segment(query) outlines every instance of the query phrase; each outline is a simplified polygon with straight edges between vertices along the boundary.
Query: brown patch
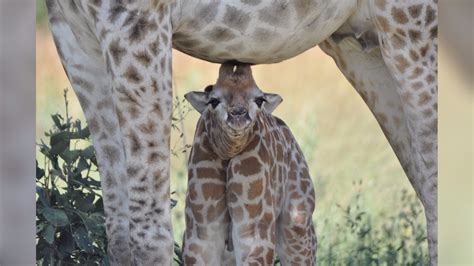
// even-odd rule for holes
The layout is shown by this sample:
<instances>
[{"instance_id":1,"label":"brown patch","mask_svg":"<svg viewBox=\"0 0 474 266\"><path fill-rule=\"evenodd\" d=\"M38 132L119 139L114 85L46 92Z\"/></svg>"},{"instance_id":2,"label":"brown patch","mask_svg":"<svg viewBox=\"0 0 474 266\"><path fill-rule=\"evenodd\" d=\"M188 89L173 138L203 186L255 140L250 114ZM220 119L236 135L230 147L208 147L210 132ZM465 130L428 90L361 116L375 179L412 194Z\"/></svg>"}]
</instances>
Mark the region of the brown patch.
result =
<instances>
[{"instance_id":1,"label":"brown patch","mask_svg":"<svg viewBox=\"0 0 474 266\"><path fill-rule=\"evenodd\" d=\"M244 32L247 28L251 18L249 14L240 10L235 7L228 5L226 5L226 10L223 19L222 23L233 29L237 30L241 32Z\"/></svg>"},{"instance_id":2,"label":"brown patch","mask_svg":"<svg viewBox=\"0 0 474 266\"><path fill-rule=\"evenodd\" d=\"M123 75L130 83L135 83L135 84L139 83L144 79L134 66L130 65L127 69Z\"/></svg>"},{"instance_id":3,"label":"brown patch","mask_svg":"<svg viewBox=\"0 0 474 266\"><path fill-rule=\"evenodd\" d=\"M436 10L434 9L429 5L428 5L426 10L425 21L425 26L427 26L432 23L432 22L436 20Z\"/></svg>"},{"instance_id":4,"label":"brown patch","mask_svg":"<svg viewBox=\"0 0 474 266\"><path fill-rule=\"evenodd\" d=\"M122 59L126 53L126 49L121 46L120 43L119 39L112 41L110 45L109 46L109 51L110 55L114 61L114 63L119 66L122 60Z\"/></svg>"},{"instance_id":5,"label":"brown patch","mask_svg":"<svg viewBox=\"0 0 474 266\"><path fill-rule=\"evenodd\" d=\"M434 76L431 74L430 74L425 78L427 79L425 79L428 84L434 83L436 80L435 76Z\"/></svg>"},{"instance_id":6,"label":"brown patch","mask_svg":"<svg viewBox=\"0 0 474 266\"><path fill-rule=\"evenodd\" d=\"M205 35L206 37L214 42L220 42L227 41L231 39L234 39L236 36L232 31L226 28L222 27L214 27L213 29L206 32Z\"/></svg>"},{"instance_id":7,"label":"brown patch","mask_svg":"<svg viewBox=\"0 0 474 266\"><path fill-rule=\"evenodd\" d=\"M116 23L114 22L119 18L122 13L127 11L125 7L123 5L117 4L111 8L109 12L109 16L108 20L112 23Z\"/></svg>"},{"instance_id":8,"label":"brown patch","mask_svg":"<svg viewBox=\"0 0 474 266\"><path fill-rule=\"evenodd\" d=\"M419 76L423 74L424 70L423 68L417 67L413 70L411 77L410 75L409 79L415 79L419 77Z\"/></svg>"},{"instance_id":9,"label":"brown patch","mask_svg":"<svg viewBox=\"0 0 474 266\"><path fill-rule=\"evenodd\" d=\"M150 32L157 31L158 27L155 22L151 21L148 21L145 17L144 15L137 20L137 22L130 28L129 33L129 39L131 43L138 42L144 39L145 36Z\"/></svg>"},{"instance_id":10,"label":"brown patch","mask_svg":"<svg viewBox=\"0 0 474 266\"><path fill-rule=\"evenodd\" d=\"M420 53L421 57L425 57L427 54L429 48L429 44L426 44L425 46L420 49Z\"/></svg>"},{"instance_id":11,"label":"brown patch","mask_svg":"<svg viewBox=\"0 0 474 266\"><path fill-rule=\"evenodd\" d=\"M197 178L207 178L221 180L225 180L225 173L221 172L220 173L217 169L205 167L200 167L202 168L197 168Z\"/></svg>"},{"instance_id":12,"label":"brown patch","mask_svg":"<svg viewBox=\"0 0 474 266\"><path fill-rule=\"evenodd\" d=\"M249 215L249 217L250 219L255 218L260 214L262 214L263 211L262 206L262 202L260 202L256 204L245 204L245 207Z\"/></svg>"},{"instance_id":13,"label":"brown patch","mask_svg":"<svg viewBox=\"0 0 474 266\"><path fill-rule=\"evenodd\" d=\"M261 179L259 179L255 181L251 183L250 182L249 188L250 186L248 193L248 200L252 200L258 197L262 194L263 190L263 180Z\"/></svg>"},{"instance_id":14,"label":"brown patch","mask_svg":"<svg viewBox=\"0 0 474 266\"><path fill-rule=\"evenodd\" d=\"M438 25L435 26L430 29L430 38L434 40L435 39L437 38L438 34Z\"/></svg>"},{"instance_id":15,"label":"brown patch","mask_svg":"<svg viewBox=\"0 0 474 266\"><path fill-rule=\"evenodd\" d=\"M94 87L93 87L92 83L80 77L76 76L72 76L71 78L71 82L72 84L80 86L83 89L89 92L90 93L93 91Z\"/></svg>"},{"instance_id":16,"label":"brown patch","mask_svg":"<svg viewBox=\"0 0 474 266\"><path fill-rule=\"evenodd\" d=\"M139 52L138 52L134 54L135 59L144 66L147 67L149 66L152 60L151 56L150 56L146 50L143 51Z\"/></svg>"},{"instance_id":17,"label":"brown patch","mask_svg":"<svg viewBox=\"0 0 474 266\"><path fill-rule=\"evenodd\" d=\"M106 145L102 146L102 152L104 153L105 157L113 166L115 163L119 158L120 154L119 150L115 147L110 145Z\"/></svg>"},{"instance_id":18,"label":"brown patch","mask_svg":"<svg viewBox=\"0 0 474 266\"><path fill-rule=\"evenodd\" d=\"M402 8L392 7L391 12L391 14L393 18L396 22L400 24L404 24L408 22L408 18L406 13L405 12Z\"/></svg>"},{"instance_id":19,"label":"brown patch","mask_svg":"<svg viewBox=\"0 0 474 266\"><path fill-rule=\"evenodd\" d=\"M255 157L252 157L241 160L240 163L235 165L233 170L245 176L248 176L260 173L261 169L261 164L257 158Z\"/></svg>"},{"instance_id":20,"label":"brown patch","mask_svg":"<svg viewBox=\"0 0 474 266\"><path fill-rule=\"evenodd\" d=\"M426 92L422 92L419 96L418 103L418 105L422 106L427 104L432 98L432 97L429 93L425 91Z\"/></svg>"},{"instance_id":21,"label":"brown patch","mask_svg":"<svg viewBox=\"0 0 474 266\"><path fill-rule=\"evenodd\" d=\"M414 50L410 50L410 57L412 60L413 61L418 61L419 59L418 53Z\"/></svg>"},{"instance_id":22,"label":"brown patch","mask_svg":"<svg viewBox=\"0 0 474 266\"><path fill-rule=\"evenodd\" d=\"M141 143L137 135L134 131L131 131L128 137L129 137L130 142L130 146L131 152L132 154L136 154L141 151L142 147Z\"/></svg>"},{"instance_id":23,"label":"brown patch","mask_svg":"<svg viewBox=\"0 0 474 266\"><path fill-rule=\"evenodd\" d=\"M417 4L419 5L413 5L409 7L408 6L408 11L411 17L415 19L419 17L421 13L423 6L422 4Z\"/></svg>"},{"instance_id":24,"label":"brown patch","mask_svg":"<svg viewBox=\"0 0 474 266\"><path fill-rule=\"evenodd\" d=\"M140 125L139 124L139 129L142 133L146 134L151 135L155 133L156 133L157 129L157 124L153 121L150 118L147 122Z\"/></svg>"},{"instance_id":25,"label":"brown patch","mask_svg":"<svg viewBox=\"0 0 474 266\"><path fill-rule=\"evenodd\" d=\"M214 200L218 199L224 196L225 194L225 185L223 184L206 183L202 184L202 191L204 199L207 200L211 199Z\"/></svg>"},{"instance_id":26,"label":"brown patch","mask_svg":"<svg viewBox=\"0 0 474 266\"><path fill-rule=\"evenodd\" d=\"M259 20L264 22L270 25L280 27L285 26L287 22L287 20L282 18L289 18L290 9L288 7L288 3L282 3L276 3L272 5L269 5L263 8L258 11L258 16Z\"/></svg>"},{"instance_id":27,"label":"brown patch","mask_svg":"<svg viewBox=\"0 0 474 266\"><path fill-rule=\"evenodd\" d=\"M421 37L421 32L416 30L409 30L408 33L410 39L412 43L416 43L420 41Z\"/></svg>"},{"instance_id":28,"label":"brown patch","mask_svg":"<svg viewBox=\"0 0 474 266\"><path fill-rule=\"evenodd\" d=\"M402 73L404 73L406 69L409 65L409 63L405 58L403 55L398 55L393 58L395 59L397 63L396 66L398 70Z\"/></svg>"}]
</instances>

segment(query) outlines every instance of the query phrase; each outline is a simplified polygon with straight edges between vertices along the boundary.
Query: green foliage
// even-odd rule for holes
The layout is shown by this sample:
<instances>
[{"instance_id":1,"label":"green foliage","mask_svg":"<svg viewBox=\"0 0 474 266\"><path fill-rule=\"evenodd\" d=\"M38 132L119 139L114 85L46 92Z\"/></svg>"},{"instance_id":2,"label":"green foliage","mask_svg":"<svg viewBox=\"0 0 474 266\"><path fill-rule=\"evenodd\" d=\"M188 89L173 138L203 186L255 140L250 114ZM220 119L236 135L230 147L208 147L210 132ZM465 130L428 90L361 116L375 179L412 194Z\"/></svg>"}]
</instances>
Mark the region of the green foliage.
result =
<instances>
[{"instance_id":1,"label":"green foliage","mask_svg":"<svg viewBox=\"0 0 474 266\"><path fill-rule=\"evenodd\" d=\"M45 0L36 0L36 25L39 26L43 27L47 25L47 12Z\"/></svg>"},{"instance_id":2,"label":"green foliage","mask_svg":"<svg viewBox=\"0 0 474 266\"><path fill-rule=\"evenodd\" d=\"M82 127L81 121L72 119L68 113L67 90L64 95L66 107L65 117L59 114L52 114L53 128L44 135L49 139L49 144L42 142L38 145L40 153L44 156L44 164L40 167L36 162L36 189L37 199L36 203L37 253L37 265L71 264L78 265L108 265L104 210L98 175L97 163L94 149L89 138L90 134L87 127ZM175 251L176 255L174 259L177 264L182 265L180 245L175 244ZM172 200L171 204L172 208L176 205L176 201ZM173 120L179 122L179 118Z\"/></svg>"},{"instance_id":3,"label":"green foliage","mask_svg":"<svg viewBox=\"0 0 474 266\"><path fill-rule=\"evenodd\" d=\"M425 224L416 221L419 216L423 216L423 212L416 196L408 194L406 190L402 190L399 196L399 200L401 208L397 215L387 217L381 216L374 217L370 212L365 211L360 201L361 195L362 181L353 184L357 190L349 205L339 207L342 222L332 225L336 236L318 239L318 264L324 265L429 265L429 256L427 249ZM326 219L324 223L332 223L331 219ZM373 222L379 219L378 223Z\"/></svg>"}]
</instances>

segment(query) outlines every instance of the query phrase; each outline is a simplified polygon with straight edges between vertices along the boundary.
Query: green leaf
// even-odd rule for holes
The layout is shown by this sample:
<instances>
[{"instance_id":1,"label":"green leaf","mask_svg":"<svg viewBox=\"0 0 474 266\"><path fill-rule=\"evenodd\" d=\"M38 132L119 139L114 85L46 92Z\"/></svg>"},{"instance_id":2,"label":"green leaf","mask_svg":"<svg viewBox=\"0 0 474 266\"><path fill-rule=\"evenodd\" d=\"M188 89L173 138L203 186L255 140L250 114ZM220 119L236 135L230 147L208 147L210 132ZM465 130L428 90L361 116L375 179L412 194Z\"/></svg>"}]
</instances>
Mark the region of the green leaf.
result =
<instances>
[{"instance_id":1,"label":"green leaf","mask_svg":"<svg viewBox=\"0 0 474 266\"><path fill-rule=\"evenodd\" d=\"M81 157L85 158L86 159L93 159L91 158L95 157L95 151L93 147L94 146L88 146L88 147L81 151Z\"/></svg>"},{"instance_id":2,"label":"green leaf","mask_svg":"<svg viewBox=\"0 0 474 266\"><path fill-rule=\"evenodd\" d=\"M53 134L50 139L50 145L51 147L50 154L55 155L62 153L65 149L69 147L69 137L70 133L68 132L59 132L54 134Z\"/></svg>"},{"instance_id":3,"label":"green leaf","mask_svg":"<svg viewBox=\"0 0 474 266\"><path fill-rule=\"evenodd\" d=\"M36 159L36 180L40 180L43 176L44 178L45 173L46 172L42 169L38 167L38 162Z\"/></svg>"},{"instance_id":4,"label":"green leaf","mask_svg":"<svg viewBox=\"0 0 474 266\"><path fill-rule=\"evenodd\" d=\"M49 207L49 203L47 199L46 200L46 196L44 190L44 189L38 186L36 186L36 192L40 201L44 206Z\"/></svg>"},{"instance_id":5,"label":"green leaf","mask_svg":"<svg viewBox=\"0 0 474 266\"><path fill-rule=\"evenodd\" d=\"M71 234L67 231L62 231L58 240L58 247L60 252L61 252L66 256L72 253L75 247L75 243L73 238Z\"/></svg>"},{"instance_id":6,"label":"green leaf","mask_svg":"<svg viewBox=\"0 0 474 266\"><path fill-rule=\"evenodd\" d=\"M66 163L71 164L75 162L79 156L80 155L80 151L78 150L67 150L67 149L60 153L60 156Z\"/></svg>"},{"instance_id":7,"label":"green leaf","mask_svg":"<svg viewBox=\"0 0 474 266\"><path fill-rule=\"evenodd\" d=\"M61 125L61 120L63 120L62 116L58 114L53 114L55 115L51 115L53 121L55 126L60 129L64 128L63 127L62 123Z\"/></svg>"},{"instance_id":8,"label":"green leaf","mask_svg":"<svg viewBox=\"0 0 474 266\"><path fill-rule=\"evenodd\" d=\"M45 240L47 243L52 244L53 244L54 240L55 233L55 229L52 225L48 225L41 233L41 235Z\"/></svg>"},{"instance_id":9,"label":"green leaf","mask_svg":"<svg viewBox=\"0 0 474 266\"><path fill-rule=\"evenodd\" d=\"M42 213L43 215L52 225L57 226L64 226L68 224L69 224L69 220L66 214L63 210L48 207L43 209Z\"/></svg>"},{"instance_id":10,"label":"green leaf","mask_svg":"<svg viewBox=\"0 0 474 266\"><path fill-rule=\"evenodd\" d=\"M84 170L88 169L89 167L89 163L88 165L87 160L82 157L80 157L76 170L76 171L80 173L81 172Z\"/></svg>"},{"instance_id":11,"label":"green leaf","mask_svg":"<svg viewBox=\"0 0 474 266\"><path fill-rule=\"evenodd\" d=\"M88 233L84 227L80 227L76 229L75 230L74 235L74 239L78 247L86 252L91 252L93 251L92 242L90 238Z\"/></svg>"}]
</instances>

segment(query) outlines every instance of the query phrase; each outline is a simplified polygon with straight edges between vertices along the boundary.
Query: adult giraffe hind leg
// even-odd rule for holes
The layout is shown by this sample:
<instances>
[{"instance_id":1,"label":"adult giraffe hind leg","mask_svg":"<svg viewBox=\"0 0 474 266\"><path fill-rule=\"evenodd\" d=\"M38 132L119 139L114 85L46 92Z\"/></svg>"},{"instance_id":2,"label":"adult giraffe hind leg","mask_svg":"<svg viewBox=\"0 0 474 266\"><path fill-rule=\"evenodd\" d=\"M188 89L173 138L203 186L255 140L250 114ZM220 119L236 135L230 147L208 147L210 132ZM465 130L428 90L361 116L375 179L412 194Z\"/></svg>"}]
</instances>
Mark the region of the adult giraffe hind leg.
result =
<instances>
[{"instance_id":1,"label":"adult giraffe hind leg","mask_svg":"<svg viewBox=\"0 0 474 266\"><path fill-rule=\"evenodd\" d=\"M399 94L397 81L394 79L384 61L379 48L374 48L369 52L365 52L359 43L354 38L347 38L337 43L332 40L332 38L328 38L327 40L320 44L320 48L334 59L337 65L342 72L366 103L378 122L394 151L417 194L423 203L423 197L421 193L422 187L420 181L420 175L415 175L412 146L413 141L418 136L413 136L409 128L409 123L410 115L405 111L403 95ZM429 233L433 225L436 226L436 219L432 219L428 218L428 214L433 215L433 209L429 206L423 204L427 215L428 235L429 239L436 239L436 234ZM436 259L432 257L432 261Z\"/></svg>"},{"instance_id":2,"label":"adult giraffe hind leg","mask_svg":"<svg viewBox=\"0 0 474 266\"><path fill-rule=\"evenodd\" d=\"M406 116L405 122L407 126L410 140L407 150L411 157L405 170L425 209L425 214L427 221L428 241L432 266L437 264L437 178L438 174L437 149L437 123L438 119L437 106L437 94L438 90L437 79L437 0L418 0L394 2L377 1L373 8L373 14L379 37L382 55L390 73L396 81L396 89L401 98L402 106Z\"/></svg>"},{"instance_id":3,"label":"adult giraffe hind leg","mask_svg":"<svg viewBox=\"0 0 474 266\"><path fill-rule=\"evenodd\" d=\"M106 1L51 1L47 1L50 24L63 65L85 113L91 132L97 155L103 191L110 261L114 265L170 265L173 252L173 242L171 230L169 192L169 146L171 107L171 29L168 6L162 6L159 12L143 12L133 4L110 3Z\"/></svg>"}]
</instances>

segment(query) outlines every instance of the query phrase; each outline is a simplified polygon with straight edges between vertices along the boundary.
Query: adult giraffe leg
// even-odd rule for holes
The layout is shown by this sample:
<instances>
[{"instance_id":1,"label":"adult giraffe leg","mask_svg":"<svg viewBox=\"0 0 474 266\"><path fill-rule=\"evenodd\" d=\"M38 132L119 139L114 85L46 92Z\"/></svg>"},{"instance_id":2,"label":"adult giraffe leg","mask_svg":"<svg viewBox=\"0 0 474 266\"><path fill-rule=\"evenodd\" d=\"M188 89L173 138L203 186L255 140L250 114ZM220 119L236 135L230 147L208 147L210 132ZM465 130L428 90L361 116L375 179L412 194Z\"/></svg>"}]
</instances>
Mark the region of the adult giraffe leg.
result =
<instances>
[{"instance_id":1,"label":"adult giraffe leg","mask_svg":"<svg viewBox=\"0 0 474 266\"><path fill-rule=\"evenodd\" d=\"M402 93L398 83L393 77L389 68L388 68L378 47L366 53L354 38L347 38L336 44L330 37L320 45L321 49L333 58L339 68L366 103L377 120L394 151L424 207L428 230L427 231L432 264L436 265L436 248L437 236L436 232L437 220L437 199L436 142L432 143L436 138L436 120L430 119L425 119L437 114L435 107L431 106L420 109L407 109L409 101L406 94ZM429 161L424 161L420 149L427 150L434 154L429 156ZM425 171L423 165L427 162L433 165L430 171ZM423 129L418 132L413 131L413 127ZM414 116L419 118L414 121Z\"/></svg>"},{"instance_id":2,"label":"adult giraffe leg","mask_svg":"<svg viewBox=\"0 0 474 266\"><path fill-rule=\"evenodd\" d=\"M110 260L114 265L170 265L173 252L173 240L171 231L169 189L169 147L172 93L171 86L171 39L170 8L166 5L157 6L158 12L143 11L137 6L104 1L94 1L95 6L88 2L58 1L51 0L47 3L50 16L50 23L60 56L69 78L85 112L92 134L100 167L101 182L104 190L104 205L106 210Z\"/></svg>"}]
</instances>

